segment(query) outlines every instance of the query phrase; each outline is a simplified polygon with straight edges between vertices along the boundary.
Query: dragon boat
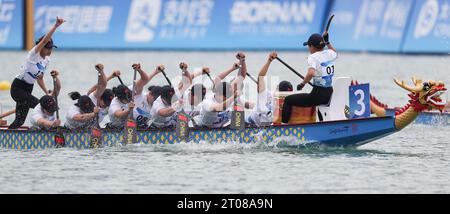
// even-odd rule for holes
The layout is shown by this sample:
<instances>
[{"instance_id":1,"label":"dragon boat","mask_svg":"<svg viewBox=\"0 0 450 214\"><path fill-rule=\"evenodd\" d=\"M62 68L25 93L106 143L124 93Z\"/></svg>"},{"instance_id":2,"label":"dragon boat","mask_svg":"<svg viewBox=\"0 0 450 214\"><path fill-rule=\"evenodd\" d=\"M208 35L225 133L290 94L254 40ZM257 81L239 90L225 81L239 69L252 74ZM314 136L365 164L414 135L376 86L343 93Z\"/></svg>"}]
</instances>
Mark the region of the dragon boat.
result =
<instances>
[{"instance_id":1,"label":"dragon boat","mask_svg":"<svg viewBox=\"0 0 450 214\"><path fill-rule=\"evenodd\" d=\"M442 111L445 107L440 97L446 90L445 85L440 82L430 81L425 84L420 80L413 78L414 87L409 86L395 79L395 83L409 92L410 103L393 115L388 114L364 118L349 119L329 116L334 112L345 114L344 106L335 105L335 102L342 103L343 97L341 93L348 93L351 82L348 77L348 82L341 79L336 81L333 96L329 105L316 107L320 112L329 115L321 122L309 122L301 124L281 125L275 125L264 127L247 127L241 131L229 128L209 129L191 128L188 142L199 143L203 142L218 143L243 143L272 142L276 140L285 138L290 142L296 141L303 145L313 145L337 147L356 147L368 143L399 131L415 120L420 113L428 108ZM0 131L0 148L7 149L43 149L56 147L54 140L56 131L34 131L24 128L17 130L8 130L3 127ZM160 129L156 130L137 130L137 144L174 144L182 142L175 133L175 129ZM62 132L65 138L65 146L70 148L83 149L90 148L89 141L90 131L71 131L67 130ZM104 146L116 146L122 143L123 132L104 129L102 133L101 141Z\"/></svg>"}]
</instances>

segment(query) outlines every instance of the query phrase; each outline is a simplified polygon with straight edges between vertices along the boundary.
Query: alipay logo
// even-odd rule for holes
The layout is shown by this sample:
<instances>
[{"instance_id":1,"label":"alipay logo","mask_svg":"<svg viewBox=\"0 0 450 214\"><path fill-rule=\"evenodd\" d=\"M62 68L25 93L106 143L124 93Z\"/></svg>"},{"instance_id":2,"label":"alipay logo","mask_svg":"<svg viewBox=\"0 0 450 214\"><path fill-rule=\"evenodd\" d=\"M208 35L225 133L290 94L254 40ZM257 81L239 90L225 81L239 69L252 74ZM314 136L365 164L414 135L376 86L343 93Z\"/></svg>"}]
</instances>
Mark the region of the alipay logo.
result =
<instances>
[{"instance_id":1,"label":"alipay logo","mask_svg":"<svg viewBox=\"0 0 450 214\"><path fill-rule=\"evenodd\" d=\"M158 27L157 26L161 10L161 0L133 0L131 5L127 24L125 34L125 42L149 42L153 40L155 36L154 28Z\"/></svg>"},{"instance_id":2,"label":"alipay logo","mask_svg":"<svg viewBox=\"0 0 450 214\"><path fill-rule=\"evenodd\" d=\"M414 38L419 38L427 36L433 29L435 26L438 17L439 11L439 4L437 0L428 0L422 7L418 17L418 19L415 30L414 34Z\"/></svg>"}]
</instances>

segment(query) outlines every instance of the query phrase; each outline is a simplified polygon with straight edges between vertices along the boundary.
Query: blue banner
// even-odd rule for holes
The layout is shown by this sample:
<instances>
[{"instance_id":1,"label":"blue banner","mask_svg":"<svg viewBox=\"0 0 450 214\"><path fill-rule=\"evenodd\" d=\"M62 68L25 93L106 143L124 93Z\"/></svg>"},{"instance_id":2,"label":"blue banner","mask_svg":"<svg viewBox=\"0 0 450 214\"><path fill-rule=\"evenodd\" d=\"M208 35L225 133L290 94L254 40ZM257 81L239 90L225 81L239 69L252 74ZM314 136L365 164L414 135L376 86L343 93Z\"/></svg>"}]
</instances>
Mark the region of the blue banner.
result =
<instances>
[{"instance_id":1,"label":"blue banner","mask_svg":"<svg viewBox=\"0 0 450 214\"><path fill-rule=\"evenodd\" d=\"M365 118L370 117L371 112L370 107L370 89L369 84L362 84L360 85L353 85L349 87L349 105L351 118Z\"/></svg>"},{"instance_id":2,"label":"blue banner","mask_svg":"<svg viewBox=\"0 0 450 214\"><path fill-rule=\"evenodd\" d=\"M417 0L412 16L403 49L404 52L433 53L450 53L450 0Z\"/></svg>"},{"instance_id":3,"label":"blue banner","mask_svg":"<svg viewBox=\"0 0 450 214\"><path fill-rule=\"evenodd\" d=\"M19 49L23 48L24 34L23 30L24 26L23 22L24 12L23 0L0 0L0 49Z\"/></svg>"},{"instance_id":4,"label":"blue banner","mask_svg":"<svg viewBox=\"0 0 450 214\"><path fill-rule=\"evenodd\" d=\"M330 39L338 50L363 51L372 51L397 52L401 50L404 32L408 22L408 18L414 2L410 0L335 0L331 12L335 17L332 25L330 29Z\"/></svg>"},{"instance_id":5,"label":"blue banner","mask_svg":"<svg viewBox=\"0 0 450 214\"><path fill-rule=\"evenodd\" d=\"M300 44L308 38L311 33L320 32L326 8L329 1L325 0L184 0L101 0L91 1L69 0L35 0L35 38L43 35L54 23L56 15L68 20L57 32L54 37L55 42L59 47L75 49L79 48L136 49L305 49Z\"/></svg>"}]
</instances>

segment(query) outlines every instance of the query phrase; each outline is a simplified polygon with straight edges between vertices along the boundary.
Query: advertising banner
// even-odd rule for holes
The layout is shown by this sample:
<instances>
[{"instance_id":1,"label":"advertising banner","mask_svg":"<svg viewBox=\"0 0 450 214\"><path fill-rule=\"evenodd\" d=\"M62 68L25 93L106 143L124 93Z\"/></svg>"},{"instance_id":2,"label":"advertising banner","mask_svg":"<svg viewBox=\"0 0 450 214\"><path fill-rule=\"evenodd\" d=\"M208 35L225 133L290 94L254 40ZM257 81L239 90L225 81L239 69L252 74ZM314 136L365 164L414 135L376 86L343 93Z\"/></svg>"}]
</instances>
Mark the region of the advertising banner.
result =
<instances>
[{"instance_id":1,"label":"advertising banner","mask_svg":"<svg viewBox=\"0 0 450 214\"><path fill-rule=\"evenodd\" d=\"M24 10L23 4L23 0L0 0L0 49L22 49L24 40L23 24Z\"/></svg>"},{"instance_id":2,"label":"advertising banner","mask_svg":"<svg viewBox=\"0 0 450 214\"><path fill-rule=\"evenodd\" d=\"M338 50L361 51L369 51L396 52L400 51L410 12L412 9L414 0L335 0L332 9L330 13L335 14L334 20L330 30L330 40L335 45Z\"/></svg>"},{"instance_id":3,"label":"advertising banner","mask_svg":"<svg viewBox=\"0 0 450 214\"><path fill-rule=\"evenodd\" d=\"M450 53L450 0L417 0L412 15L403 49L404 52L429 53Z\"/></svg>"},{"instance_id":4,"label":"advertising banner","mask_svg":"<svg viewBox=\"0 0 450 214\"><path fill-rule=\"evenodd\" d=\"M42 35L53 25L56 15L68 20L54 36L55 42L62 48L76 49L81 48L118 49L304 49L301 44L311 33L320 32L328 0L180 0L102 0L90 1L68 0L35 0L35 38Z\"/></svg>"}]
</instances>

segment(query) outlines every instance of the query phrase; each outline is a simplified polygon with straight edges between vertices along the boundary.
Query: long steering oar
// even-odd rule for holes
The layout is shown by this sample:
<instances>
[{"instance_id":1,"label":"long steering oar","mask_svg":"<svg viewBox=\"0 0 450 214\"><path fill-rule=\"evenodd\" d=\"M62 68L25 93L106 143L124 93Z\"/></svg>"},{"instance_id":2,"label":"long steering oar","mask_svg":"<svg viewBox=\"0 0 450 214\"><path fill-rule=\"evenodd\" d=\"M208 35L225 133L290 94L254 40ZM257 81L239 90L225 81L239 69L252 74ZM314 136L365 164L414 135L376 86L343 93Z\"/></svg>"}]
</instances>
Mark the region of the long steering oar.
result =
<instances>
[{"instance_id":1,"label":"long steering oar","mask_svg":"<svg viewBox=\"0 0 450 214\"><path fill-rule=\"evenodd\" d=\"M96 113L95 116L95 123L91 128L90 144L90 148L98 148L102 145L101 138L101 129L99 123L99 113ZM101 74L99 71L98 74L98 86L100 83ZM97 99L97 101L96 106L99 107L99 99Z\"/></svg>"},{"instance_id":2,"label":"long steering oar","mask_svg":"<svg viewBox=\"0 0 450 214\"><path fill-rule=\"evenodd\" d=\"M56 132L54 137L54 141L56 145L57 148L60 148L65 146L65 139L61 129L59 125L56 129ZM54 95L56 106L57 106L56 115L57 120L61 119L60 118L59 113L59 108L57 95L55 92L55 97ZM56 76L53 76L53 80L54 90L56 93L56 85L57 79L56 81Z\"/></svg>"},{"instance_id":3,"label":"long steering oar","mask_svg":"<svg viewBox=\"0 0 450 214\"><path fill-rule=\"evenodd\" d=\"M125 130L123 142L124 145L131 144L135 144L137 140L137 124L133 117L133 109L129 109L129 112L126 124L125 125ZM132 100L134 103L135 92L135 88L137 71L135 68L134 71L133 85L132 92Z\"/></svg>"}]
</instances>

